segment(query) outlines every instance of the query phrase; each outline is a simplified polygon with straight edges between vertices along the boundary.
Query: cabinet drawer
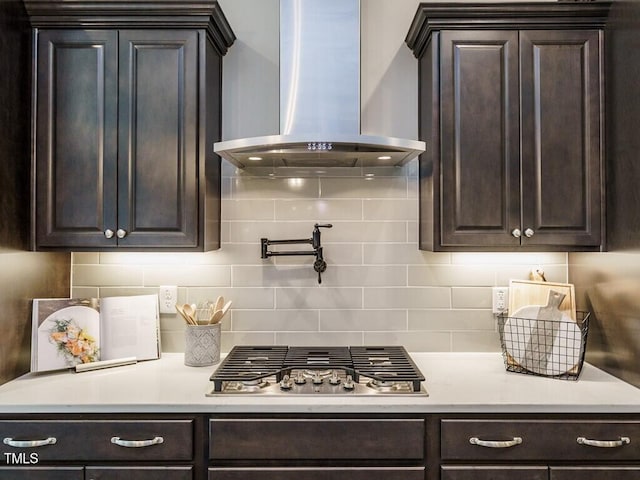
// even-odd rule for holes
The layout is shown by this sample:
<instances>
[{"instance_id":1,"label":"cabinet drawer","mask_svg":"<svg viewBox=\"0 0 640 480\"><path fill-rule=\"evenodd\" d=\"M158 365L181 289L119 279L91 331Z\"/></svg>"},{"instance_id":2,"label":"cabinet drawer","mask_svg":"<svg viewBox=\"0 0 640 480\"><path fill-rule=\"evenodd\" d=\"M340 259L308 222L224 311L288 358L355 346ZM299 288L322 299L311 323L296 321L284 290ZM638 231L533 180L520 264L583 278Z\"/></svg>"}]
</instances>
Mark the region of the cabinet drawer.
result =
<instances>
[{"instance_id":1,"label":"cabinet drawer","mask_svg":"<svg viewBox=\"0 0 640 480\"><path fill-rule=\"evenodd\" d=\"M135 467L120 466L116 467L86 467L87 475L85 480L188 480L193 480L193 468L189 466L171 467L173 466L159 467Z\"/></svg>"},{"instance_id":2,"label":"cabinet drawer","mask_svg":"<svg viewBox=\"0 0 640 480\"><path fill-rule=\"evenodd\" d=\"M522 480L548 480L548 468L544 466L515 466L511 467L499 466L443 466L441 469L441 480L511 480L515 479Z\"/></svg>"},{"instance_id":3,"label":"cabinet drawer","mask_svg":"<svg viewBox=\"0 0 640 480\"><path fill-rule=\"evenodd\" d=\"M425 480L425 467L390 468L376 467L368 468L346 467L336 468L324 467L322 468L239 468L235 469L217 468L210 468L208 479L213 480Z\"/></svg>"},{"instance_id":4,"label":"cabinet drawer","mask_svg":"<svg viewBox=\"0 0 640 480\"><path fill-rule=\"evenodd\" d=\"M193 455L193 419L180 420L84 421L80 420L0 421L0 436L4 442L0 446L1 454L23 452L28 456L32 453L37 453L40 462L54 460L88 461L93 460L133 460L137 461L158 460L191 460ZM40 446L26 446L23 442L30 441L44 444ZM141 441L133 446L128 446L130 441ZM118 441L121 445L113 442Z\"/></svg>"},{"instance_id":5,"label":"cabinet drawer","mask_svg":"<svg viewBox=\"0 0 640 480\"><path fill-rule=\"evenodd\" d=\"M475 420L452 419L441 421L441 453L444 460L611 460L620 461L640 459L640 422L581 421L501 420ZM621 445L608 448L587 445L588 442L579 443L578 438L599 442L616 442ZM498 448L471 443L472 438L482 441L508 442L506 447ZM631 443L625 444L619 440L623 437L628 437ZM522 441L516 445L518 437Z\"/></svg>"},{"instance_id":6,"label":"cabinet drawer","mask_svg":"<svg viewBox=\"0 0 640 480\"><path fill-rule=\"evenodd\" d=\"M0 467L0 478L3 480L84 480L84 471L83 467Z\"/></svg>"},{"instance_id":7,"label":"cabinet drawer","mask_svg":"<svg viewBox=\"0 0 640 480\"><path fill-rule=\"evenodd\" d=\"M616 467L613 466L609 467L552 467L551 470L550 480L573 480L577 479L584 480L640 480L640 467Z\"/></svg>"},{"instance_id":8,"label":"cabinet drawer","mask_svg":"<svg viewBox=\"0 0 640 480\"><path fill-rule=\"evenodd\" d=\"M210 459L285 459L289 460L296 459L312 460L317 459L423 459L425 450L425 425L423 419L308 419L283 420L277 419L216 419L210 421Z\"/></svg>"}]
</instances>

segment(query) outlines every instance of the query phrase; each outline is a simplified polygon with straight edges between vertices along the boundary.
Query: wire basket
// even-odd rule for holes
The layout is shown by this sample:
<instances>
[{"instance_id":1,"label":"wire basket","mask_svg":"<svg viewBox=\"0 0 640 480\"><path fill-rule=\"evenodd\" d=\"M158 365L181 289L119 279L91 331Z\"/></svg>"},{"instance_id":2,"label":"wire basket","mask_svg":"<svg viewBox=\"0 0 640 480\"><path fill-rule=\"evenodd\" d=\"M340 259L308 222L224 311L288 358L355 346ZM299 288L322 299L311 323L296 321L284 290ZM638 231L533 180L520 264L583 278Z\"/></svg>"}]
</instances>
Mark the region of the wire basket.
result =
<instances>
[{"instance_id":1,"label":"wire basket","mask_svg":"<svg viewBox=\"0 0 640 480\"><path fill-rule=\"evenodd\" d=\"M577 380L581 372L585 356L590 312L577 311L576 316L576 322L510 317L502 315L498 316L498 326L504 363L507 371L569 380Z\"/></svg>"}]
</instances>

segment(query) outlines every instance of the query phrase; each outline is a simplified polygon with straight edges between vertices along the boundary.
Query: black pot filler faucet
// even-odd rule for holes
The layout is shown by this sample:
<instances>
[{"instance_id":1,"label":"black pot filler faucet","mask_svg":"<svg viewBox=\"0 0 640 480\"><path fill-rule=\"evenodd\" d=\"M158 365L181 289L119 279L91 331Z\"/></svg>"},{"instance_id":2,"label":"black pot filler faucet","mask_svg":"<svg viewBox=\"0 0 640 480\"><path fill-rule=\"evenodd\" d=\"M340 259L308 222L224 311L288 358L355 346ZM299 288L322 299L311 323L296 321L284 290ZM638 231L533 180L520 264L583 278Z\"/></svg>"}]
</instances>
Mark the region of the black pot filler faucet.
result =
<instances>
[{"instance_id":1,"label":"black pot filler faucet","mask_svg":"<svg viewBox=\"0 0 640 480\"><path fill-rule=\"evenodd\" d=\"M316 257L313 265L314 269L318 274L318 284L321 284L321 274L327 269L327 264L323 257L323 248L321 245L321 235L320 228L332 228L332 224L321 224L315 223L311 238L303 239L270 240L266 238L261 238L261 258L266 259L272 256L290 256L311 255ZM283 245L286 244L311 244L314 250L290 251L270 251L268 247L271 245Z\"/></svg>"}]
</instances>

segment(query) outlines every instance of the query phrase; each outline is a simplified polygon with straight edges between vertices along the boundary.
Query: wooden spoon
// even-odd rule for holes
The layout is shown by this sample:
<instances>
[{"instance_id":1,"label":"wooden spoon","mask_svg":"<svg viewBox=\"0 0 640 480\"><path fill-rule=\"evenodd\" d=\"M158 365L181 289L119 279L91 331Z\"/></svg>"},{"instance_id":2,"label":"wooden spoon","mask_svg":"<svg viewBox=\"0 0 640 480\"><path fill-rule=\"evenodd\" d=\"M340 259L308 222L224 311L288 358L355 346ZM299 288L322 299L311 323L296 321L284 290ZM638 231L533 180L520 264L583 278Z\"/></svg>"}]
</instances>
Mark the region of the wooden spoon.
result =
<instances>
[{"instance_id":1,"label":"wooden spoon","mask_svg":"<svg viewBox=\"0 0 640 480\"><path fill-rule=\"evenodd\" d=\"M224 297L222 296L218 296L214 305L214 312L218 311L222 309L224 304Z\"/></svg>"},{"instance_id":2,"label":"wooden spoon","mask_svg":"<svg viewBox=\"0 0 640 480\"><path fill-rule=\"evenodd\" d=\"M184 318L187 323L193 325L194 323L190 316L184 311L183 307L177 304L176 303L175 307L179 314Z\"/></svg>"},{"instance_id":3,"label":"wooden spoon","mask_svg":"<svg viewBox=\"0 0 640 480\"><path fill-rule=\"evenodd\" d=\"M196 312L192 305L188 304L184 304L183 309L184 313L190 318L191 322L194 326L198 324L196 318Z\"/></svg>"},{"instance_id":4,"label":"wooden spoon","mask_svg":"<svg viewBox=\"0 0 640 480\"><path fill-rule=\"evenodd\" d=\"M210 321L211 324L219 323L229 309L232 303L232 301L228 301L223 307L222 309L216 311Z\"/></svg>"}]
</instances>

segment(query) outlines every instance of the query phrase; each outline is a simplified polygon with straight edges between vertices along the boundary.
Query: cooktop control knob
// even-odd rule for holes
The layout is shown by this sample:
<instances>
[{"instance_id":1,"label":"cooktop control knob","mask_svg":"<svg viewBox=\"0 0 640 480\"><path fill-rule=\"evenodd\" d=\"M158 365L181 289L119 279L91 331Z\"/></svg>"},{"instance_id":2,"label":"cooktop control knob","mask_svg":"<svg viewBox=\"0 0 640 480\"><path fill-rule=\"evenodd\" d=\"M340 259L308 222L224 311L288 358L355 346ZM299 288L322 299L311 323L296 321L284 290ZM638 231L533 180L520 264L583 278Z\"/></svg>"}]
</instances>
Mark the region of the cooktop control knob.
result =
<instances>
[{"instance_id":1,"label":"cooktop control knob","mask_svg":"<svg viewBox=\"0 0 640 480\"><path fill-rule=\"evenodd\" d=\"M302 371L299 371L296 376L294 380L295 384L299 385L303 385L306 383L306 379Z\"/></svg>"},{"instance_id":2,"label":"cooktop control knob","mask_svg":"<svg viewBox=\"0 0 640 480\"><path fill-rule=\"evenodd\" d=\"M314 385L319 385L323 383L323 378L321 377L319 372L316 372L313 374L312 381Z\"/></svg>"},{"instance_id":3,"label":"cooktop control knob","mask_svg":"<svg viewBox=\"0 0 640 480\"><path fill-rule=\"evenodd\" d=\"M352 390L355 388L355 384L351 375L347 375L347 376L344 383L343 384L343 388L346 390Z\"/></svg>"},{"instance_id":4,"label":"cooktop control knob","mask_svg":"<svg viewBox=\"0 0 640 480\"><path fill-rule=\"evenodd\" d=\"M280 382L280 388L283 390L289 390L291 389L293 385L293 381L290 379L289 375L284 375L284 376Z\"/></svg>"},{"instance_id":5,"label":"cooktop control knob","mask_svg":"<svg viewBox=\"0 0 640 480\"><path fill-rule=\"evenodd\" d=\"M338 385L340 382L340 378L339 378L337 370L333 370L330 378L329 379L329 383L332 385Z\"/></svg>"}]
</instances>

